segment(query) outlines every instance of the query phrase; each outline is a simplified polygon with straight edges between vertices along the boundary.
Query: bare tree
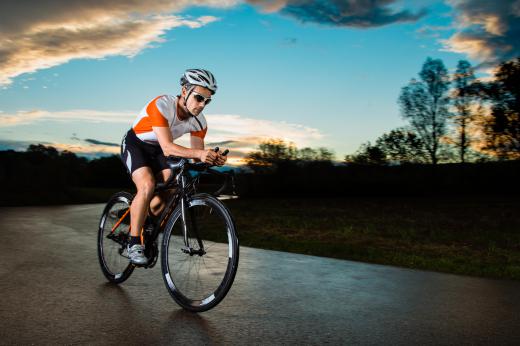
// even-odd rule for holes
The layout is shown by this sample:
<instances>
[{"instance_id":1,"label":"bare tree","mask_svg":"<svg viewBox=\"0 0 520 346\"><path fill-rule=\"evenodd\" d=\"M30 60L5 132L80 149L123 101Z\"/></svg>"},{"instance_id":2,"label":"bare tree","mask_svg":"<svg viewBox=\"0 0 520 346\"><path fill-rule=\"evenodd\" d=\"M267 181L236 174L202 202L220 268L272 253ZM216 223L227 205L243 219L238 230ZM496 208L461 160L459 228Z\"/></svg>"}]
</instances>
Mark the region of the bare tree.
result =
<instances>
[{"instance_id":1,"label":"bare tree","mask_svg":"<svg viewBox=\"0 0 520 346\"><path fill-rule=\"evenodd\" d=\"M409 121L412 127L424 143L432 164L437 164L439 148L441 144L440 139L446 132L446 121L449 115L448 107L449 103L448 91L450 83L448 73L441 59L434 59L428 58L424 64L419 74L420 80L412 79L408 85L402 88L401 94L399 98L399 102L402 116Z\"/></svg>"},{"instance_id":2,"label":"bare tree","mask_svg":"<svg viewBox=\"0 0 520 346\"><path fill-rule=\"evenodd\" d=\"M502 159L520 159L520 57L514 60L502 63L495 75L495 80L488 85L486 90L487 96L491 103L491 115L485 125L484 130L486 138L486 149Z\"/></svg>"},{"instance_id":3,"label":"bare tree","mask_svg":"<svg viewBox=\"0 0 520 346\"><path fill-rule=\"evenodd\" d=\"M475 103L478 101L477 94L477 87L478 83L475 77L473 69L468 61L464 60L460 60L453 78L454 86L453 101L456 111L452 116L456 131L456 138L454 142L457 149L460 162L465 163L468 150L470 148L472 139L468 129L473 121L475 116L473 108L479 106Z\"/></svg>"}]
</instances>

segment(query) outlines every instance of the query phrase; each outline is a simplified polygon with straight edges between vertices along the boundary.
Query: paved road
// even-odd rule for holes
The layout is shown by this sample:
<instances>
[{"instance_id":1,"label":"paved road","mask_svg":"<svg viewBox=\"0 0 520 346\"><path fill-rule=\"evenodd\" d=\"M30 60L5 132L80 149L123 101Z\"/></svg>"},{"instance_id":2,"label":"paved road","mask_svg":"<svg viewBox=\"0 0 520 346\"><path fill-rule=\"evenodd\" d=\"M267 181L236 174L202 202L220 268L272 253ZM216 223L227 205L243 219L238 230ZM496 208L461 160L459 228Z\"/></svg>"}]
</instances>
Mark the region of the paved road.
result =
<instances>
[{"instance_id":1,"label":"paved road","mask_svg":"<svg viewBox=\"0 0 520 346\"><path fill-rule=\"evenodd\" d=\"M102 205L84 205L40 208L0 208L0 231L2 242L0 253L0 344L174 344L238 344L344 344L520 344L520 282L491 280L419 271L254 249L242 247L239 271L234 285L225 300L213 310L200 314L187 313L176 305L165 289L159 266L149 270L139 269L121 287L107 284L99 268L96 253L96 229Z\"/></svg>"}]
</instances>

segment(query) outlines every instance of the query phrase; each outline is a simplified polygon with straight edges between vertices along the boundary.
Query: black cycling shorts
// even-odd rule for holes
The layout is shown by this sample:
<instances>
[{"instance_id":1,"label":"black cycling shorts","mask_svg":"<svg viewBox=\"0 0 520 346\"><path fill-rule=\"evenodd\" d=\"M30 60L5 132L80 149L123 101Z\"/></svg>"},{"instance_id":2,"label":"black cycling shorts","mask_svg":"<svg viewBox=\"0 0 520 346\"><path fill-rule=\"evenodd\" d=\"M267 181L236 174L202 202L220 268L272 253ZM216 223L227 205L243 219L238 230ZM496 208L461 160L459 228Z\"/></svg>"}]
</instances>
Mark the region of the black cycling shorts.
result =
<instances>
[{"instance_id":1,"label":"black cycling shorts","mask_svg":"<svg viewBox=\"0 0 520 346\"><path fill-rule=\"evenodd\" d=\"M153 173L155 174L165 169L169 169L166 159L160 146L151 144L144 142L137 137L132 129L130 129L123 138L121 146L121 159L130 175L139 168L144 167L150 167Z\"/></svg>"}]
</instances>

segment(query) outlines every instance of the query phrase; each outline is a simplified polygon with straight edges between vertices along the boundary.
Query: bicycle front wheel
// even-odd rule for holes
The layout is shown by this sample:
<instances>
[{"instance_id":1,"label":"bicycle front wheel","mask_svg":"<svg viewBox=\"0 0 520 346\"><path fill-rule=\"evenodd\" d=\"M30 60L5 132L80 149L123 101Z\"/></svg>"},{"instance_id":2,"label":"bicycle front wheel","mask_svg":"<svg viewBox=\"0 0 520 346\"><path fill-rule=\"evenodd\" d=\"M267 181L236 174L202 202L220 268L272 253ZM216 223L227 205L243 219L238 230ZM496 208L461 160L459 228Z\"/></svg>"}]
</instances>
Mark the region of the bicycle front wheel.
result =
<instances>
[{"instance_id":1,"label":"bicycle front wheel","mask_svg":"<svg viewBox=\"0 0 520 346\"><path fill-rule=\"evenodd\" d=\"M126 253L126 249L130 235L130 218L129 209L133 197L130 193L124 192L119 192L112 196L106 206L101 217L98 232L98 258L103 273L108 280L114 283L120 283L126 280L132 274L134 267L130 262Z\"/></svg>"},{"instance_id":2,"label":"bicycle front wheel","mask_svg":"<svg viewBox=\"0 0 520 346\"><path fill-rule=\"evenodd\" d=\"M228 210L221 201L212 196L205 194L196 194L186 204L187 244L185 240L183 230L181 212L179 205L168 222L163 235L161 261L164 281L169 292L174 300L182 307L190 311L199 312L209 310L218 304L227 294L234 280L238 265L239 255L239 244L234 222Z\"/></svg>"}]
</instances>

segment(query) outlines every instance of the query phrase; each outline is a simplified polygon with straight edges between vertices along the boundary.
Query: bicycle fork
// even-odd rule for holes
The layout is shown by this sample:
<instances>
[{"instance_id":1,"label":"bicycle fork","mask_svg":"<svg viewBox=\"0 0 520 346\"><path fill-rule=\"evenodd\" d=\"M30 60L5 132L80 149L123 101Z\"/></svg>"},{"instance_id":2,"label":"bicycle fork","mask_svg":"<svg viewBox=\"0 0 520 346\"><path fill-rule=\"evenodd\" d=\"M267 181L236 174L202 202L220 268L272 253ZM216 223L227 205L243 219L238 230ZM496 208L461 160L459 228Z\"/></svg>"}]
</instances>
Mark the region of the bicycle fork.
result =
<instances>
[{"instance_id":1,"label":"bicycle fork","mask_svg":"<svg viewBox=\"0 0 520 346\"><path fill-rule=\"evenodd\" d=\"M187 214L187 206L188 202L185 194L184 193L185 186L186 184L184 175L181 175L180 180L182 192L180 201L181 213L181 218L182 230L184 238L184 243L185 245L182 249L183 252L191 256L196 255L202 256L206 253L204 249L203 243L198 231L195 215L193 208L189 208L190 220L190 227L188 227ZM197 240L199 246L198 250L196 250L190 246L189 239L189 234L192 234Z\"/></svg>"}]
</instances>

